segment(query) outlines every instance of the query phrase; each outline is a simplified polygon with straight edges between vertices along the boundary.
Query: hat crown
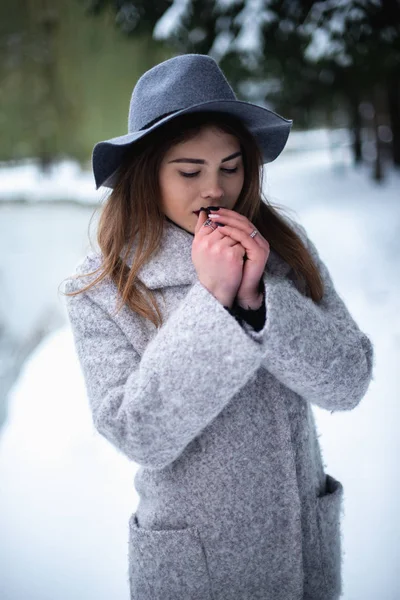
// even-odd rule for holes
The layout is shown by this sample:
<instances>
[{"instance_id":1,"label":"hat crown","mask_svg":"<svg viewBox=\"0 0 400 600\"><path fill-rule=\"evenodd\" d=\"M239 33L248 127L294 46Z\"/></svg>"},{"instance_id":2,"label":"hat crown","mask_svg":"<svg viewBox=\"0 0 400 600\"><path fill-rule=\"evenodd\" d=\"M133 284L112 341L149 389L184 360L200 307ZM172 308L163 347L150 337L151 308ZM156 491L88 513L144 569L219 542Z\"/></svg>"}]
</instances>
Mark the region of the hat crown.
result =
<instances>
[{"instance_id":1,"label":"hat crown","mask_svg":"<svg viewBox=\"0 0 400 600\"><path fill-rule=\"evenodd\" d=\"M161 118L167 114L191 107L198 104L215 101L228 101L237 100L234 92L215 60L209 56L196 54L186 54L169 59L155 66L141 76L134 88L130 103L128 122L128 129L130 133L144 129L154 121Z\"/></svg>"}]
</instances>

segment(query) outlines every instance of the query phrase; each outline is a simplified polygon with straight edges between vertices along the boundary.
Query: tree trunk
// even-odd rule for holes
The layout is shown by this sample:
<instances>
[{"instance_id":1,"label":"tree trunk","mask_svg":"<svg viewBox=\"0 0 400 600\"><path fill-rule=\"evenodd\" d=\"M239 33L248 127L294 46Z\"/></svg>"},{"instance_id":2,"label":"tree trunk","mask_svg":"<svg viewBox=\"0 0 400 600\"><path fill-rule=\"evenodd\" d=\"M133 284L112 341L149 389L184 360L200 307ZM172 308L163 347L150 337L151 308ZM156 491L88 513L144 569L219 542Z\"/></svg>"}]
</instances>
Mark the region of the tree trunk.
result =
<instances>
[{"instance_id":1,"label":"tree trunk","mask_svg":"<svg viewBox=\"0 0 400 600\"><path fill-rule=\"evenodd\" d=\"M388 81L387 88L387 92L389 112L391 124L392 136L392 152L393 162L395 166L400 167L400 77L395 73L391 75Z\"/></svg>"},{"instance_id":2,"label":"tree trunk","mask_svg":"<svg viewBox=\"0 0 400 600\"><path fill-rule=\"evenodd\" d=\"M362 162L362 157L361 134L361 117L359 111L359 98L355 95L350 95L348 99L349 99L350 109L350 129L352 136L352 148L354 164L359 166Z\"/></svg>"},{"instance_id":3,"label":"tree trunk","mask_svg":"<svg viewBox=\"0 0 400 600\"><path fill-rule=\"evenodd\" d=\"M35 123L36 151L40 166L43 171L47 171L54 161L55 156L57 156L60 142L59 137L59 124L66 115L62 113L60 100L62 96L59 87L59 83L57 75L57 58L55 44L60 21L56 2L54 8L51 0L27 0L26 4L29 14L31 41L31 49L34 59L31 63L32 73L32 78L36 93L33 107Z\"/></svg>"},{"instance_id":4,"label":"tree trunk","mask_svg":"<svg viewBox=\"0 0 400 600\"><path fill-rule=\"evenodd\" d=\"M378 87L376 87L374 93L374 103L373 130L375 139L376 153L374 164L373 178L376 182L381 183L383 179L382 157L381 146L379 135L379 121L381 105L381 96L380 91Z\"/></svg>"}]
</instances>

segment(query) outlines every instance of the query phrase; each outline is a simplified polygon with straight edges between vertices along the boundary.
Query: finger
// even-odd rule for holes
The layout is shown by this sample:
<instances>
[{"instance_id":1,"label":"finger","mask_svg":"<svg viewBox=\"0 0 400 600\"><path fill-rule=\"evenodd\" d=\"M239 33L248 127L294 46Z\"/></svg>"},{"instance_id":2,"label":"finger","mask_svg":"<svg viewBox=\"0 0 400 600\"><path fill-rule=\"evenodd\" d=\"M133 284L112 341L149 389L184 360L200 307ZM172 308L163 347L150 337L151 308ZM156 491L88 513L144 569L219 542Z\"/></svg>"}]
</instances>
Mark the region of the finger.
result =
<instances>
[{"instance_id":1,"label":"finger","mask_svg":"<svg viewBox=\"0 0 400 600\"><path fill-rule=\"evenodd\" d=\"M216 223L220 223L225 224L238 229L250 236L250 235L256 228L247 218L234 211L227 209L221 209L216 213L210 212L210 219ZM253 239L255 239L259 245L266 247L268 243L258 231L257 234Z\"/></svg>"},{"instance_id":2,"label":"finger","mask_svg":"<svg viewBox=\"0 0 400 600\"><path fill-rule=\"evenodd\" d=\"M240 242L237 241L228 235L226 235L221 238L218 243L222 246L230 246L241 245ZM245 253L245 249L243 247L243 253Z\"/></svg>"},{"instance_id":3,"label":"finger","mask_svg":"<svg viewBox=\"0 0 400 600\"><path fill-rule=\"evenodd\" d=\"M232 238L228 235L224 236L220 234L222 229L215 224L211 222L209 226L204 225L203 227L211 231L210 235L212 240L215 240L218 246L231 247L237 245L241 245L240 243ZM245 253L244 247L243 249L244 253Z\"/></svg>"},{"instance_id":4,"label":"finger","mask_svg":"<svg viewBox=\"0 0 400 600\"><path fill-rule=\"evenodd\" d=\"M207 213L204 211L200 211L198 218L198 222L197 222L195 230L195 234L202 236L205 235L212 235L214 232L214 238L217 238L219 240L224 239L225 236L217 235L221 228L215 223L210 220L209 225L205 225L208 219ZM226 245L235 245L235 240L230 243L226 243ZM203 217L201 218L202 213Z\"/></svg>"},{"instance_id":5,"label":"finger","mask_svg":"<svg viewBox=\"0 0 400 600\"><path fill-rule=\"evenodd\" d=\"M206 221L208 220L208 216L206 211L200 211L195 229L195 235L203 237L203 236L210 235L216 230L220 229L216 223L210 223L210 226L205 225Z\"/></svg>"},{"instance_id":6,"label":"finger","mask_svg":"<svg viewBox=\"0 0 400 600\"><path fill-rule=\"evenodd\" d=\"M201 210L199 213L198 218L195 229L195 235L199 234L208 234L212 232L211 228L207 227L203 227L205 222L208 218L208 216L206 212ZM210 232L206 231L210 229Z\"/></svg>"},{"instance_id":7,"label":"finger","mask_svg":"<svg viewBox=\"0 0 400 600\"><path fill-rule=\"evenodd\" d=\"M266 246L261 246L256 240L259 234L258 232L255 238L250 237L248 231L245 232L237 228L226 225L222 229L221 233L230 237L234 240L240 242L245 249L247 254L255 253L259 253L261 249L264 252L270 248L269 243L263 238Z\"/></svg>"},{"instance_id":8,"label":"finger","mask_svg":"<svg viewBox=\"0 0 400 600\"><path fill-rule=\"evenodd\" d=\"M204 226L208 218L207 214L205 211L200 211L197 224L195 230L195 235L202 235L203 233L207 235L213 235L213 240L216 236L218 244L224 247L231 247L242 244L228 235L224 236L220 235L223 228L219 227L216 223L210 223L210 226ZM204 212L206 218L200 219L200 218L203 212ZM243 256L247 253L246 252L243 246Z\"/></svg>"},{"instance_id":9,"label":"finger","mask_svg":"<svg viewBox=\"0 0 400 600\"><path fill-rule=\"evenodd\" d=\"M210 209L209 214L214 214L228 216L234 219L239 223L249 223L249 220L243 215L232 209L231 209L220 207L218 210L214 210Z\"/></svg>"}]
</instances>

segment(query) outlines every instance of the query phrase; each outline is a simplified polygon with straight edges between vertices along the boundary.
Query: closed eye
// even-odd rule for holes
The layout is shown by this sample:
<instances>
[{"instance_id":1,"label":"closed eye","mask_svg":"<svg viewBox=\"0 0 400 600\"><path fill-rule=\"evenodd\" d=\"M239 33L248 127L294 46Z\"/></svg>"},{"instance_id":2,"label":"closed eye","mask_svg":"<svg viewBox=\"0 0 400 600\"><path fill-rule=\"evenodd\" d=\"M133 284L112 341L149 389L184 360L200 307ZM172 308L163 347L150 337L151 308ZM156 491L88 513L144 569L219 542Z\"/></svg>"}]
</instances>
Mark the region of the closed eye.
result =
<instances>
[{"instance_id":1,"label":"closed eye","mask_svg":"<svg viewBox=\"0 0 400 600\"><path fill-rule=\"evenodd\" d=\"M192 178L197 176L200 172L200 171L192 173L188 173L179 171L180 175L187 178Z\"/></svg>"},{"instance_id":2,"label":"closed eye","mask_svg":"<svg viewBox=\"0 0 400 600\"><path fill-rule=\"evenodd\" d=\"M193 178L197 176L200 172L201 171L190 173L179 171L180 175L186 178ZM237 167L229 169L230 168L221 168L222 171L227 174L232 174L238 171L238 167Z\"/></svg>"}]
</instances>

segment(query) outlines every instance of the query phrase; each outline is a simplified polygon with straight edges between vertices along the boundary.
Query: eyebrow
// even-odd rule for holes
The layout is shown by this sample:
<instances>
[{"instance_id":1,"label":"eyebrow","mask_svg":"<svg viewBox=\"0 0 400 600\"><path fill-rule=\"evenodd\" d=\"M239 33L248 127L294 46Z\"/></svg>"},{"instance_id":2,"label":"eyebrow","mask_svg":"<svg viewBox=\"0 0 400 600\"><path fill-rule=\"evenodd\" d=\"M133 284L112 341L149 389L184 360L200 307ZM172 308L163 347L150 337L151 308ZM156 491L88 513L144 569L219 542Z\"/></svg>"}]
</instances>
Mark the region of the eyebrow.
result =
<instances>
[{"instance_id":1,"label":"eyebrow","mask_svg":"<svg viewBox=\"0 0 400 600\"><path fill-rule=\"evenodd\" d=\"M182 163L201 164L206 164L207 161L203 160L204 159L186 158L179 158L169 161L169 163ZM238 151L221 160L221 163L226 162L235 158L242 155L242 151Z\"/></svg>"}]
</instances>

